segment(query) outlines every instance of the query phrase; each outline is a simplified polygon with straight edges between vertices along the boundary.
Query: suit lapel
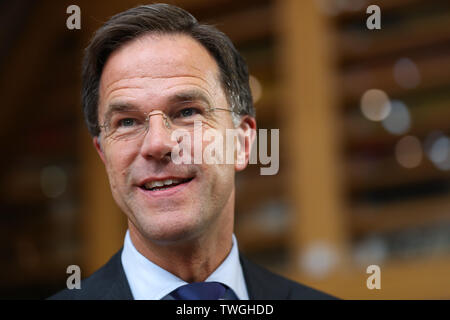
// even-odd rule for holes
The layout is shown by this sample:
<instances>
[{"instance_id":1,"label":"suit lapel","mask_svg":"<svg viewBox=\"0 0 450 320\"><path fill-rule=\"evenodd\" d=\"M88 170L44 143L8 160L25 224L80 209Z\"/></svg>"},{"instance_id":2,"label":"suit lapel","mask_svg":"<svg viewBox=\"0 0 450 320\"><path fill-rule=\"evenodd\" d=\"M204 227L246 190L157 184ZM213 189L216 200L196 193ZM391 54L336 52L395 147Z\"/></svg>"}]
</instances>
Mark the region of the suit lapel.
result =
<instances>
[{"instance_id":1,"label":"suit lapel","mask_svg":"<svg viewBox=\"0 0 450 320\"><path fill-rule=\"evenodd\" d=\"M121 258L122 249L113 256L105 267L104 272L102 276L102 280L110 284L110 288L106 290L104 294L101 298L107 300L134 300L122 265Z\"/></svg>"},{"instance_id":2,"label":"suit lapel","mask_svg":"<svg viewBox=\"0 0 450 320\"><path fill-rule=\"evenodd\" d=\"M280 286L278 281L274 279L272 274L268 271L256 265L248 260L240 253L240 259L243 270L244 276L246 283L249 296L250 300L270 300L268 299L281 300L288 299L289 295L289 291L284 286Z\"/></svg>"}]
</instances>

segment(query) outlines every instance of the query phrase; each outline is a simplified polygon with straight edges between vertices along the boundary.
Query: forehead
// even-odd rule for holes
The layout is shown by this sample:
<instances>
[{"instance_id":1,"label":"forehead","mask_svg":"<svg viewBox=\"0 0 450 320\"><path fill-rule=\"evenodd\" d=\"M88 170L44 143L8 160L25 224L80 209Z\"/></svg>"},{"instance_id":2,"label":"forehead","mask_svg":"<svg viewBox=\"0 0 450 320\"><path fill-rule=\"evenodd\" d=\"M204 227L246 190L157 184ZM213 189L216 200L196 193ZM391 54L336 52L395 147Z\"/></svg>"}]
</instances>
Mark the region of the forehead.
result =
<instances>
[{"instance_id":1,"label":"forehead","mask_svg":"<svg viewBox=\"0 0 450 320\"><path fill-rule=\"evenodd\" d=\"M146 89L160 94L172 87L187 85L196 86L210 93L216 90L219 83L219 69L216 62L209 52L198 42L190 36L181 34L146 34L125 44L111 54L103 70L100 85L100 100L108 99L120 92L130 94L131 90L138 94L140 89Z\"/></svg>"}]
</instances>

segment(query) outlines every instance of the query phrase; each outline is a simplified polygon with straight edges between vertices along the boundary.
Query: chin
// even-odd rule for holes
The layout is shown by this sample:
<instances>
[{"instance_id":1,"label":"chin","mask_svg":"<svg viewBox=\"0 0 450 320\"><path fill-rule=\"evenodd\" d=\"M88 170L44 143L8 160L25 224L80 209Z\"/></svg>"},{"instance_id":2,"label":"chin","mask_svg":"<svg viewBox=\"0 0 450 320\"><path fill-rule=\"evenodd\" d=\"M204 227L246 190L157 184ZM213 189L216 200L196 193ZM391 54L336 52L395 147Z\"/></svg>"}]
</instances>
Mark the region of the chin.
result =
<instances>
[{"instance_id":1,"label":"chin","mask_svg":"<svg viewBox=\"0 0 450 320\"><path fill-rule=\"evenodd\" d=\"M160 244L169 244L188 241L198 237L205 228L200 225L203 225L194 219L184 216L185 217L171 219L164 215L162 217L147 219L145 222L140 224L141 225L140 229L144 237L153 242Z\"/></svg>"}]
</instances>

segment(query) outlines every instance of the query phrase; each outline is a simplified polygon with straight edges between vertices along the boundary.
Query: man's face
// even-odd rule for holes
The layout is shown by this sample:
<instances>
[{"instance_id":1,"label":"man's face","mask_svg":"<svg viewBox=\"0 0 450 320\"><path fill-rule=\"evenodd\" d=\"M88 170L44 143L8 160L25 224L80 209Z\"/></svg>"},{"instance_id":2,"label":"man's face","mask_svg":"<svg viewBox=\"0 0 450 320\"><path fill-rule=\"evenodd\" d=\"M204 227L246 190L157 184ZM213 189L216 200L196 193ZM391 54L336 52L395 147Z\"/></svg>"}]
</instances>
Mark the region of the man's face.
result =
<instances>
[{"instance_id":1,"label":"man's face","mask_svg":"<svg viewBox=\"0 0 450 320\"><path fill-rule=\"evenodd\" d=\"M148 132L139 139L126 141L108 139L102 130L99 140L93 140L106 167L113 196L120 207L127 215L132 227L147 239L161 242L181 240L197 236L208 230L213 230L233 226L234 172L238 168L234 165L182 164L175 165L171 160L170 153L177 142L171 139L171 132L165 125L161 115L150 116ZM153 35L149 34L134 40L115 51L109 58L103 70L100 86L99 107L99 123L104 123L106 115L119 106L131 107L144 113L156 110L168 113L182 96L190 100L201 99L212 107L229 108L226 97L220 84L218 66L206 49L193 39L185 35ZM230 112L216 112L210 126L222 133L233 126ZM183 183L168 186L165 190L147 190L151 182L169 180Z\"/></svg>"}]
</instances>

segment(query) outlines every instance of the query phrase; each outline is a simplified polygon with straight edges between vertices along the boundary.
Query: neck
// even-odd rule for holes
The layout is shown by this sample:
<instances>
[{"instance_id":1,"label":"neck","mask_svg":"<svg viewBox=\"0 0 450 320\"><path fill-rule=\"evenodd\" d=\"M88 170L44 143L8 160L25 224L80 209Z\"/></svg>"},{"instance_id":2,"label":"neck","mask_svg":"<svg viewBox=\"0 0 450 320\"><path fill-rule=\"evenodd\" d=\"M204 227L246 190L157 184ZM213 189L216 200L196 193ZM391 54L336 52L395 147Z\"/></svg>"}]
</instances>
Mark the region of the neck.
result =
<instances>
[{"instance_id":1,"label":"neck","mask_svg":"<svg viewBox=\"0 0 450 320\"><path fill-rule=\"evenodd\" d=\"M234 219L234 205L227 209L228 204L217 222L208 231L194 237L167 243L168 242L161 243L148 238L138 231L134 224L128 221L131 241L137 250L144 256L152 262L183 280L189 283L194 282L201 282L207 279L214 271L226 258L230 252L232 247L232 238Z\"/></svg>"}]
</instances>

